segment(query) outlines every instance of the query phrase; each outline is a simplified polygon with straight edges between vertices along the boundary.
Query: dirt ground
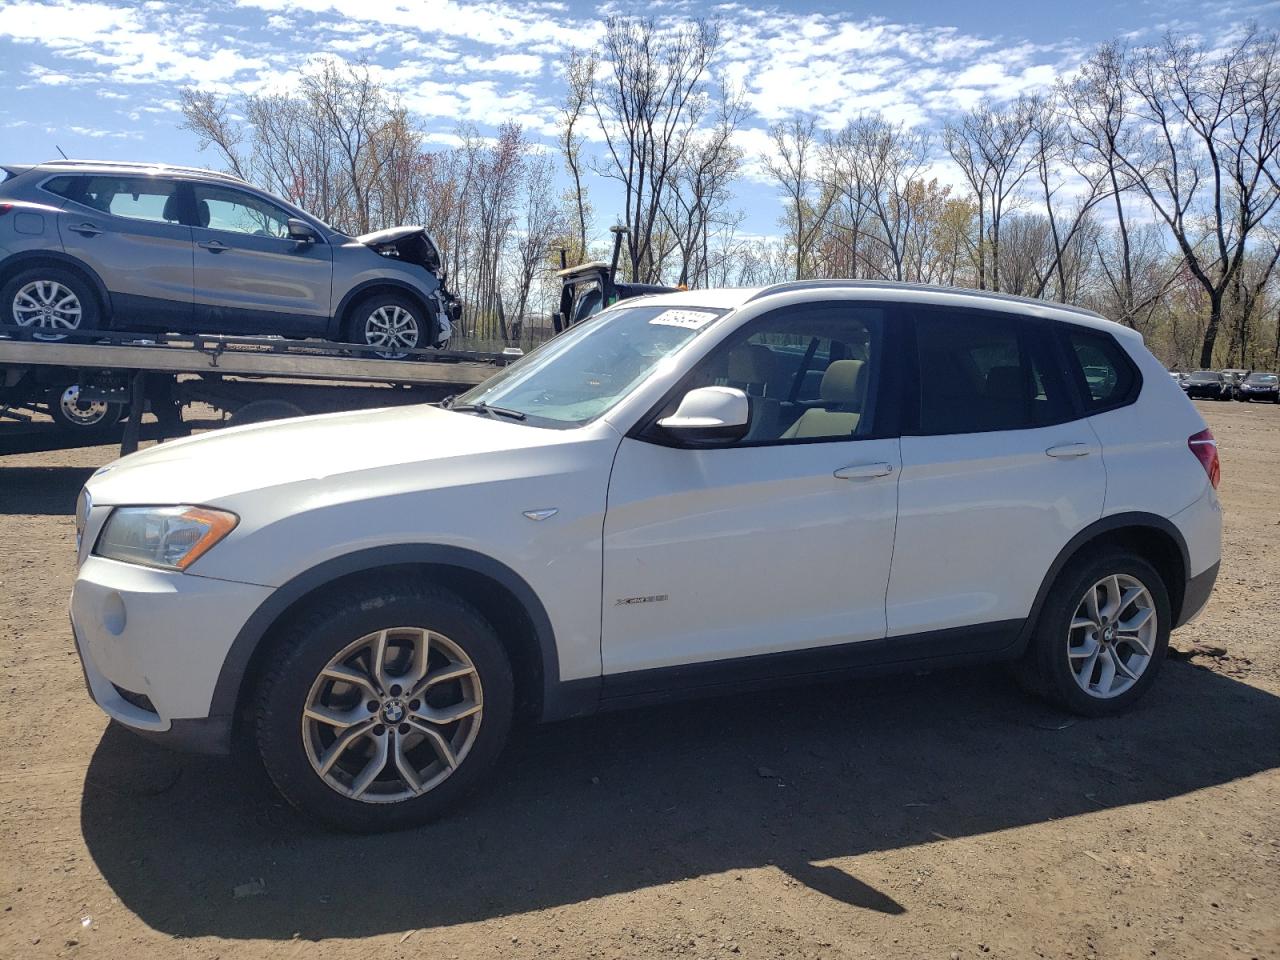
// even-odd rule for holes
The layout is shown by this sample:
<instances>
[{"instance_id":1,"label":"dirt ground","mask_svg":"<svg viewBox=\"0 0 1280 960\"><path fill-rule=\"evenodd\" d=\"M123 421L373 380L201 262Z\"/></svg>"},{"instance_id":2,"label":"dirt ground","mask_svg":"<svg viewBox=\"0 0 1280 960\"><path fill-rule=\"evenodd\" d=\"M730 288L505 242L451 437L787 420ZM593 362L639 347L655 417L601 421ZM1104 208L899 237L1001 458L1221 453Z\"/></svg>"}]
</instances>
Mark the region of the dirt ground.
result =
<instances>
[{"instance_id":1,"label":"dirt ground","mask_svg":"<svg viewBox=\"0 0 1280 960\"><path fill-rule=\"evenodd\" d=\"M998 670L968 670L819 687L619 714L520 731L492 784L462 813L419 832L360 838L327 833L301 821L235 761L173 756L109 725L85 695L65 608L73 576L73 502L90 469L113 458L110 446L0 458L0 668L4 677L0 755L0 957L212 958L628 958L640 956L995 958L1280 958L1280 405L1201 404L1221 443L1226 527L1222 575L1207 613L1174 636L1175 653L1150 695L1124 718L1085 722L1023 697Z\"/></svg>"}]
</instances>

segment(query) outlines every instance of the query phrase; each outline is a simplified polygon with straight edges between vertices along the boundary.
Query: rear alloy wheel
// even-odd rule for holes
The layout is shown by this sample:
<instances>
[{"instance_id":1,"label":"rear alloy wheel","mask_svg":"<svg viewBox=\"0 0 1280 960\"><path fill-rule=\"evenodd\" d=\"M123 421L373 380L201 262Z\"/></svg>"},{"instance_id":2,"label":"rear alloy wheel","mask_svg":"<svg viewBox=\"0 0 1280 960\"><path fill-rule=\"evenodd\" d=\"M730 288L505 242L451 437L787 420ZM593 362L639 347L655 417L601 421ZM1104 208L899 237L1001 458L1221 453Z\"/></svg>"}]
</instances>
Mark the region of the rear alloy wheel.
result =
<instances>
[{"instance_id":1,"label":"rear alloy wheel","mask_svg":"<svg viewBox=\"0 0 1280 960\"><path fill-rule=\"evenodd\" d=\"M1133 576L1117 574L1099 581L1089 588L1081 599L1068 630L1068 658L1072 673L1079 687L1090 696L1105 700L1122 695L1140 680L1153 658L1159 623L1152 597L1147 588Z\"/></svg>"},{"instance_id":2,"label":"rear alloy wheel","mask_svg":"<svg viewBox=\"0 0 1280 960\"><path fill-rule=\"evenodd\" d=\"M343 829L365 832L405 828L430 821L457 803L497 761L512 723L514 692L510 664L495 631L477 611L451 592L408 577L359 585L297 619L279 640L274 663L259 687L256 740L265 769L282 794L303 811Z\"/></svg>"},{"instance_id":3,"label":"rear alloy wheel","mask_svg":"<svg viewBox=\"0 0 1280 960\"><path fill-rule=\"evenodd\" d=\"M31 330L34 340L61 341L69 333L80 330L93 329L98 326L98 307L96 299L88 284L72 271L58 267L39 267L21 271L0 289L0 309L4 310L3 321L7 324Z\"/></svg>"},{"instance_id":4,"label":"rear alloy wheel","mask_svg":"<svg viewBox=\"0 0 1280 960\"><path fill-rule=\"evenodd\" d=\"M1074 712L1092 716L1110 715L1124 710L1150 687L1166 654L1172 616L1167 590L1159 572L1139 555L1110 548L1097 557L1077 557L1063 570L1049 593L1017 673L1024 686Z\"/></svg>"},{"instance_id":5,"label":"rear alloy wheel","mask_svg":"<svg viewBox=\"0 0 1280 960\"><path fill-rule=\"evenodd\" d=\"M424 327L421 309L405 297L389 294L372 297L358 306L354 314L352 330L354 342L377 348L376 356L385 359L402 359L424 341Z\"/></svg>"}]
</instances>

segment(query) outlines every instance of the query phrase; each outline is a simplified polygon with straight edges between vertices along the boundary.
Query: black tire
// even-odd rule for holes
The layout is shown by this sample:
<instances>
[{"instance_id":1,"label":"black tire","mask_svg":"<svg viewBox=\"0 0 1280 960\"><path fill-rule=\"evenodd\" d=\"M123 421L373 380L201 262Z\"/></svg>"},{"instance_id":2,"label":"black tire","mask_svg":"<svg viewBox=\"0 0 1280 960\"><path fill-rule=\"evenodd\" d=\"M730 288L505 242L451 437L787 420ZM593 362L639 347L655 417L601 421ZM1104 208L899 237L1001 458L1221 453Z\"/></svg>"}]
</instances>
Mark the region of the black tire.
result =
<instances>
[{"instance_id":1,"label":"black tire","mask_svg":"<svg viewBox=\"0 0 1280 960\"><path fill-rule=\"evenodd\" d=\"M248 403L236 410L229 419L228 426L233 427L304 416L306 411L291 402L278 399L263 399Z\"/></svg>"},{"instance_id":2,"label":"black tire","mask_svg":"<svg viewBox=\"0 0 1280 960\"><path fill-rule=\"evenodd\" d=\"M52 332L60 329L73 330L97 330L102 324L102 310L96 293L91 284L75 271L65 267L52 265L26 268L13 275L0 289L0 327L42 327L40 318L26 324L21 321L32 319L29 313L23 316L16 302L20 291L29 290L32 284L55 284L74 296L78 312L76 323L70 327L51 326L49 333L33 333L36 339L54 342L66 339L65 333Z\"/></svg>"},{"instance_id":3,"label":"black tire","mask_svg":"<svg viewBox=\"0 0 1280 960\"><path fill-rule=\"evenodd\" d=\"M81 436L99 436L113 433L117 425L126 416L126 406L122 403L108 403L102 402L86 403L78 399L79 383L74 381L55 384L48 393L47 406L51 417L61 430Z\"/></svg>"},{"instance_id":4,"label":"black tire","mask_svg":"<svg viewBox=\"0 0 1280 960\"><path fill-rule=\"evenodd\" d=\"M346 325L348 342L374 347L387 346L387 350L379 350L373 355L385 359L400 359L407 356L407 350L428 347L433 339L432 325L427 311L408 296L398 293L387 292L375 294L360 301L352 308ZM395 327L396 332L388 331L387 336L394 338L391 342L377 339L377 326L382 323L394 325L402 321L406 313L411 321L404 327Z\"/></svg>"},{"instance_id":5,"label":"black tire","mask_svg":"<svg viewBox=\"0 0 1280 960\"><path fill-rule=\"evenodd\" d=\"M492 625L475 609L449 590L406 576L361 582L314 606L290 624L269 652L270 665L257 686L254 737L264 768L281 795L305 814L345 831L376 832L416 827L437 818L454 806L480 783L499 758L512 725L514 686L509 659ZM302 726L303 711L314 683L332 659L360 637L398 627L424 627L447 638L470 658L482 691L482 711L474 738L453 771L434 787L415 797L387 802L368 802L346 796L324 781L308 757ZM400 776L384 768L384 774Z\"/></svg>"},{"instance_id":6,"label":"black tire","mask_svg":"<svg viewBox=\"0 0 1280 960\"><path fill-rule=\"evenodd\" d=\"M1159 572L1146 560L1131 552L1114 549L1101 554L1076 558L1063 569L1046 599L1027 649L1015 672L1025 689L1072 712L1087 716L1104 716L1122 712L1143 695L1153 682L1166 655L1172 620L1168 590ZM1104 699L1086 693L1076 681L1068 662L1069 629L1081 600L1091 586L1115 574L1134 578L1148 590L1157 621L1151 657L1139 679L1118 695Z\"/></svg>"}]
</instances>

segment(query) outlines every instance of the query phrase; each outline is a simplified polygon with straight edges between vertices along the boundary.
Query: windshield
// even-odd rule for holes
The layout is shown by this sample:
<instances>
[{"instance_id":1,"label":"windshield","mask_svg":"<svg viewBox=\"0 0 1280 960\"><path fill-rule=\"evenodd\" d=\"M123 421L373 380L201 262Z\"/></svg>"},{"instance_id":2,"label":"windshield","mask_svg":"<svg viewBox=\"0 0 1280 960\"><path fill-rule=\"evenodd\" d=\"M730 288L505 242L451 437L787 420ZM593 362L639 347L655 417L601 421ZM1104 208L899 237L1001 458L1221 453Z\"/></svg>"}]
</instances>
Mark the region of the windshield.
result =
<instances>
[{"instance_id":1,"label":"windshield","mask_svg":"<svg viewBox=\"0 0 1280 960\"><path fill-rule=\"evenodd\" d=\"M1191 379L1200 382L1220 381L1221 375L1213 372L1198 372L1191 375Z\"/></svg>"},{"instance_id":2,"label":"windshield","mask_svg":"<svg viewBox=\"0 0 1280 960\"><path fill-rule=\"evenodd\" d=\"M567 427L581 425L606 413L653 372L659 362L673 355L727 312L721 309L638 304L633 306L619 305L573 327L477 387L456 398L451 407L479 404L521 413L534 425Z\"/></svg>"},{"instance_id":3,"label":"windshield","mask_svg":"<svg viewBox=\"0 0 1280 960\"><path fill-rule=\"evenodd\" d=\"M1279 382L1276 374L1266 373L1255 373L1250 375L1246 378L1248 382L1254 383L1273 384Z\"/></svg>"}]
</instances>

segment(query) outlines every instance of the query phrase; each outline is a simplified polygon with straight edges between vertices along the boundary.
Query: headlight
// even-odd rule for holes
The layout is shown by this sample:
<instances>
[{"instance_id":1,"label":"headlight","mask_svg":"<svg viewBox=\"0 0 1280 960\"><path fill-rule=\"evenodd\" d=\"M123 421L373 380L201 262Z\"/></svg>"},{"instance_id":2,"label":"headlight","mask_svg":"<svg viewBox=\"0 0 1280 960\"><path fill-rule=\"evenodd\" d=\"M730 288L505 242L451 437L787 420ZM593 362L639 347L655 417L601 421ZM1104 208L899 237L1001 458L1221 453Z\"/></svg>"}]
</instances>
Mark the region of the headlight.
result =
<instances>
[{"instance_id":1,"label":"headlight","mask_svg":"<svg viewBox=\"0 0 1280 960\"><path fill-rule=\"evenodd\" d=\"M228 512L193 506L168 507L120 507L113 509L94 548L95 555L120 561L171 570L184 570L231 532L238 523L238 516Z\"/></svg>"}]
</instances>

